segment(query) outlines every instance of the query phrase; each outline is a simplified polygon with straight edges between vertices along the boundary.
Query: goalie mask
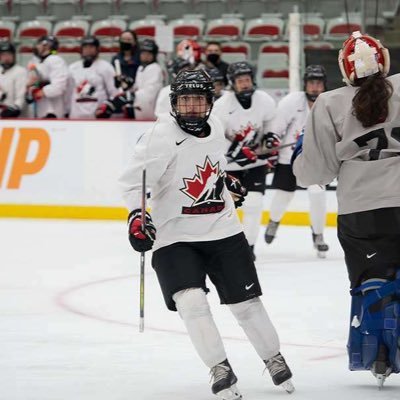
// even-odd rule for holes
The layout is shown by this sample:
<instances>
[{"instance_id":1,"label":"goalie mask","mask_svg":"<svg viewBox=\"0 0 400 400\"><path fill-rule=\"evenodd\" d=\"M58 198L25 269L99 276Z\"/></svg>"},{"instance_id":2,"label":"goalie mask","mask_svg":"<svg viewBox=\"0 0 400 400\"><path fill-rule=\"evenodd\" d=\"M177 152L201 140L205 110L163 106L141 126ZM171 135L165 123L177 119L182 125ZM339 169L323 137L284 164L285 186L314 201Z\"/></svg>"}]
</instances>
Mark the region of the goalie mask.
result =
<instances>
[{"instance_id":1,"label":"goalie mask","mask_svg":"<svg viewBox=\"0 0 400 400\"><path fill-rule=\"evenodd\" d=\"M234 90L237 98L240 103L246 103L251 102L251 98L255 90L254 75L252 66L248 62L244 61L235 62L230 64L227 71L227 77L229 82L231 86ZM236 80L239 76L243 76L245 75L249 75L252 82L251 87L240 90L239 91L236 84Z\"/></svg>"},{"instance_id":2,"label":"goalie mask","mask_svg":"<svg viewBox=\"0 0 400 400\"><path fill-rule=\"evenodd\" d=\"M195 136L199 136L203 132L212 109L214 92L213 81L205 70L184 70L179 72L175 80L171 85L171 92L170 97L172 112L171 114L184 132Z\"/></svg>"},{"instance_id":3,"label":"goalie mask","mask_svg":"<svg viewBox=\"0 0 400 400\"><path fill-rule=\"evenodd\" d=\"M357 86L357 80L363 78L373 75L379 72L381 72L383 76L387 76L390 68L390 58L388 49L384 48L380 42L380 41L368 35L355 31L343 44L342 48L339 52L338 62L344 80L348 85Z\"/></svg>"}]
</instances>

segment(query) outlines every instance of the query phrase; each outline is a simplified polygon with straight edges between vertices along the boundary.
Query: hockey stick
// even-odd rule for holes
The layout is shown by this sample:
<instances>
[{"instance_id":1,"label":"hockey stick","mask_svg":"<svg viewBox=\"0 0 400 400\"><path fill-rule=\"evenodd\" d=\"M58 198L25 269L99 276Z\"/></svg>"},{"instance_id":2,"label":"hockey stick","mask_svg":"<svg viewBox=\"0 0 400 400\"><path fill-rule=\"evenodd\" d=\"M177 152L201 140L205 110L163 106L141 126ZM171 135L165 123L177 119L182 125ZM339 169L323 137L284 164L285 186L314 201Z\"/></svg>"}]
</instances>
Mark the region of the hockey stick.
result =
<instances>
[{"instance_id":1,"label":"hockey stick","mask_svg":"<svg viewBox=\"0 0 400 400\"><path fill-rule=\"evenodd\" d=\"M287 143L287 144L276 147L269 149L266 150L261 152L256 149L255 151L257 155L261 155L268 154L275 152L288 147L294 146L297 142L293 142L291 143Z\"/></svg>"},{"instance_id":2,"label":"hockey stick","mask_svg":"<svg viewBox=\"0 0 400 400\"><path fill-rule=\"evenodd\" d=\"M144 332L144 295L145 273L145 253L143 250L140 255L140 317L139 332ZM141 195L142 195L141 199L142 205L141 203L142 227L141 225L142 232L145 232L146 195L146 169L144 168L142 172L142 191Z\"/></svg>"}]
</instances>

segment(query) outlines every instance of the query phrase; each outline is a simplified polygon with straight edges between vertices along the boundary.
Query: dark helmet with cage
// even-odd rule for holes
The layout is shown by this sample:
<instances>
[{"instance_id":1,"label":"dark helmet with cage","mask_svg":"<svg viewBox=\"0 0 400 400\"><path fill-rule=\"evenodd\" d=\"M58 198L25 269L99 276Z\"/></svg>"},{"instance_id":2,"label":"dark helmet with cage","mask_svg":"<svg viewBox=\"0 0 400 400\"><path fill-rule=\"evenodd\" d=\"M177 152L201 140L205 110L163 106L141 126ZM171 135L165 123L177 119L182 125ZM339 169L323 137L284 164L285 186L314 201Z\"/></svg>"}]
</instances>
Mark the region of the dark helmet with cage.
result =
<instances>
[{"instance_id":1,"label":"dark helmet with cage","mask_svg":"<svg viewBox=\"0 0 400 400\"><path fill-rule=\"evenodd\" d=\"M159 48L155 41L151 39L146 39L141 43L140 48L140 52L145 51L151 53L156 57L158 54Z\"/></svg>"},{"instance_id":2,"label":"dark helmet with cage","mask_svg":"<svg viewBox=\"0 0 400 400\"><path fill-rule=\"evenodd\" d=\"M168 60L167 67L168 72L173 80L174 79L175 79L179 72L184 69L189 69L192 65L189 60L178 57L177 57L173 59L169 61Z\"/></svg>"},{"instance_id":3,"label":"dark helmet with cage","mask_svg":"<svg viewBox=\"0 0 400 400\"><path fill-rule=\"evenodd\" d=\"M218 68L207 68L206 70L207 72L210 76L212 78L213 82L225 82L225 80L224 76Z\"/></svg>"},{"instance_id":4,"label":"dark helmet with cage","mask_svg":"<svg viewBox=\"0 0 400 400\"><path fill-rule=\"evenodd\" d=\"M100 48L100 43L99 39L94 36L85 36L81 41L81 56L83 63L84 68L89 68L93 63L98 56ZM89 46L94 47L95 51L93 53L93 49L85 49L84 51L84 48Z\"/></svg>"},{"instance_id":5,"label":"dark helmet with cage","mask_svg":"<svg viewBox=\"0 0 400 400\"><path fill-rule=\"evenodd\" d=\"M38 57L43 61L48 56L57 52L59 45L58 39L55 36L51 35L43 35L37 39L36 44L33 50L34 55Z\"/></svg>"},{"instance_id":6,"label":"dark helmet with cage","mask_svg":"<svg viewBox=\"0 0 400 400\"><path fill-rule=\"evenodd\" d=\"M322 81L324 85L324 91L328 90L327 89L327 76L325 68L321 65L312 64L307 66L303 77L304 89L307 99L312 102L315 102L319 94L311 93L307 93L306 88L307 83L308 81L317 80Z\"/></svg>"},{"instance_id":7,"label":"dark helmet with cage","mask_svg":"<svg viewBox=\"0 0 400 400\"><path fill-rule=\"evenodd\" d=\"M171 100L172 115L182 130L191 135L198 136L203 132L212 109L213 105L214 88L212 79L205 70L181 70L178 74L175 80L171 85L170 102ZM204 96L205 100L205 106L198 104L193 104L192 108L186 114L184 111L185 104L178 104L180 96L197 96Z\"/></svg>"},{"instance_id":8,"label":"dark helmet with cage","mask_svg":"<svg viewBox=\"0 0 400 400\"><path fill-rule=\"evenodd\" d=\"M229 82L231 86L235 92L237 99L241 102L249 102L255 90L254 73L252 66L248 62L244 61L235 62L230 64L227 71L227 77ZM235 82L238 77L245 75L250 75L252 80L252 84L251 88L248 88L244 90L238 91L236 87Z\"/></svg>"},{"instance_id":9,"label":"dark helmet with cage","mask_svg":"<svg viewBox=\"0 0 400 400\"><path fill-rule=\"evenodd\" d=\"M15 58L16 53L16 49L14 45L10 42L6 41L8 42L0 42L0 55L3 53L8 53L12 55L11 57L9 56L4 56L0 61L0 66L5 70L9 69L15 65L16 57Z\"/></svg>"}]
</instances>

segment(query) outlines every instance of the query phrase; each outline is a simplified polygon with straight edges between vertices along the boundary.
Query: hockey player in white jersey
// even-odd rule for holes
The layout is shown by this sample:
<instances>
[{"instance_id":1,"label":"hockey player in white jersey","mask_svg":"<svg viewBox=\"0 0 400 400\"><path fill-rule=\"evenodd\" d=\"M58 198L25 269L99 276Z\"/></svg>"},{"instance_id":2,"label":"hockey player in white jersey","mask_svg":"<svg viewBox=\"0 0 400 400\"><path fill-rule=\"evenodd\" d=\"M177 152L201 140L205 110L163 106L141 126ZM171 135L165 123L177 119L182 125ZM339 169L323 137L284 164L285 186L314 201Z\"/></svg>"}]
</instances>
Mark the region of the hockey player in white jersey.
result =
<instances>
[{"instance_id":1,"label":"hockey player in white jersey","mask_svg":"<svg viewBox=\"0 0 400 400\"><path fill-rule=\"evenodd\" d=\"M253 70L249 63L243 61L230 64L228 71L228 79L233 90L225 94L216 102L213 113L220 118L223 124L227 141L227 153L228 163L227 170L241 181L249 192L243 207L244 215L243 225L245 234L254 256L254 247L260 227L260 222L263 203L263 197L266 186L265 180L268 166L272 168L277 158L277 153L271 150L279 145L279 138L269 130L269 125L276 112L275 103L271 96L263 91L256 89L253 77Z\"/></svg>"},{"instance_id":2,"label":"hockey player in white jersey","mask_svg":"<svg viewBox=\"0 0 400 400\"><path fill-rule=\"evenodd\" d=\"M20 116L25 106L25 97L27 77L27 73L26 69L16 64L16 50L13 44L9 42L0 42L0 118L16 118Z\"/></svg>"},{"instance_id":3,"label":"hockey player in white jersey","mask_svg":"<svg viewBox=\"0 0 400 400\"><path fill-rule=\"evenodd\" d=\"M135 148L130 164L121 179L124 197L130 212L128 222L130 243L136 251L147 251L153 248L152 265L156 272L167 307L173 311L177 311L182 319L198 355L211 370L212 392L224 400L237 400L242 398L236 385L237 379L228 360L221 338L210 311L206 295L208 291L205 279L207 274L215 286L222 303L227 304L271 374L274 383L291 392L295 389L290 381L292 374L279 350L279 338L260 299L261 290L252 256L235 210L234 198L238 205L242 202L245 192L237 180L226 174L225 141L224 132L219 119L210 115L213 103L213 84L207 73L202 70L180 72L172 86L171 99L172 115L167 115L141 137ZM151 214L141 215L141 188L143 167L147 177L146 187L151 191ZM144 232L141 226L144 219Z\"/></svg>"},{"instance_id":4,"label":"hockey player in white jersey","mask_svg":"<svg viewBox=\"0 0 400 400\"><path fill-rule=\"evenodd\" d=\"M66 113L66 105L65 98L68 88L68 82L69 74L66 62L57 54L58 44L58 40L53 36L41 36L38 40L34 48L34 54L39 59L38 63L29 65L28 85L27 101L33 105L33 109L32 113L34 117L43 118L63 118Z\"/></svg>"},{"instance_id":5,"label":"hockey player in white jersey","mask_svg":"<svg viewBox=\"0 0 400 400\"><path fill-rule=\"evenodd\" d=\"M275 169L272 185L276 190L270 206L270 219L265 232L265 240L269 245L274 239L281 219L295 193L297 185L290 162L296 140L303 128L310 110L318 96L327 89L327 78L325 70L322 65L308 65L303 76L304 91L290 93L279 102L276 115L273 120L270 127L271 131L278 135L282 142L282 146L288 146L282 148L279 153L278 163ZM329 248L322 237L326 218L326 194L324 186L312 185L307 188L309 197L311 225L313 243L319 257L324 258Z\"/></svg>"},{"instance_id":6,"label":"hockey player in white jersey","mask_svg":"<svg viewBox=\"0 0 400 400\"><path fill-rule=\"evenodd\" d=\"M350 294L352 299L348 348L350 370L369 370L376 376L379 388L390 374L400 372L400 322L399 318L400 302L400 110L399 104L400 74L386 78L390 64L389 52L373 37L354 32L345 42L339 54L339 66L347 86L320 95L310 113L304 133L295 149L293 159L293 171L300 185L307 186L314 184L325 185L338 178L337 194L338 202L338 237L344 252L351 288Z\"/></svg>"},{"instance_id":7,"label":"hockey player in white jersey","mask_svg":"<svg viewBox=\"0 0 400 400\"><path fill-rule=\"evenodd\" d=\"M71 77L72 85L69 114L70 118L94 118L97 107L109 98L113 98L118 94L118 90L114 85L114 70L110 63L99 58L99 54L100 42L95 36L87 36L82 39L81 44L81 60L72 63L69 67Z\"/></svg>"},{"instance_id":8,"label":"hockey player in white jersey","mask_svg":"<svg viewBox=\"0 0 400 400\"><path fill-rule=\"evenodd\" d=\"M163 73L161 67L157 62L158 46L154 40L149 39L145 39L140 46L140 58L141 64L138 68L134 85L132 79L127 80L125 77L120 78L126 86L124 91L121 90L119 94L103 103L96 111L96 118L109 118L114 113L124 111L126 118L146 120L155 120L155 109L157 97L159 92L163 86Z\"/></svg>"}]
</instances>

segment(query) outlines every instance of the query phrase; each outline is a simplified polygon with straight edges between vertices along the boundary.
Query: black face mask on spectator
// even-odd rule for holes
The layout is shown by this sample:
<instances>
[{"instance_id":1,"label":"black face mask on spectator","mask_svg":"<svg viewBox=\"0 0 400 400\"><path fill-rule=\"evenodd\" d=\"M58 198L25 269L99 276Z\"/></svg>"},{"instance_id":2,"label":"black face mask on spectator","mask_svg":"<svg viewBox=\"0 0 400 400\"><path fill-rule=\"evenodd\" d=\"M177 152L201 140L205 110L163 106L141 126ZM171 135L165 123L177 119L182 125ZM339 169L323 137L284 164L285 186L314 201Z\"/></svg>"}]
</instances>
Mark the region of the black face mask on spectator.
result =
<instances>
[{"instance_id":1,"label":"black face mask on spectator","mask_svg":"<svg viewBox=\"0 0 400 400\"><path fill-rule=\"evenodd\" d=\"M5 70L7 70L11 68L15 65L15 62L11 62L13 63L0 63L0 66Z\"/></svg>"},{"instance_id":2,"label":"black face mask on spectator","mask_svg":"<svg viewBox=\"0 0 400 400\"><path fill-rule=\"evenodd\" d=\"M121 52L130 51L134 51L135 46L131 43L121 41L119 42L120 46L120 50Z\"/></svg>"},{"instance_id":3,"label":"black face mask on spectator","mask_svg":"<svg viewBox=\"0 0 400 400\"><path fill-rule=\"evenodd\" d=\"M215 65L215 64L219 62L220 58L220 55L218 54L213 53L208 55L207 56L207 60L213 64Z\"/></svg>"},{"instance_id":4,"label":"black face mask on spectator","mask_svg":"<svg viewBox=\"0 0 400 400\"><path fill-rule=\"evenodd\" d=\"M93 63L97 57L98 56L82 56L83 63L83 67L85 68L89 68Z\"/></svg>"}]
</instances>

